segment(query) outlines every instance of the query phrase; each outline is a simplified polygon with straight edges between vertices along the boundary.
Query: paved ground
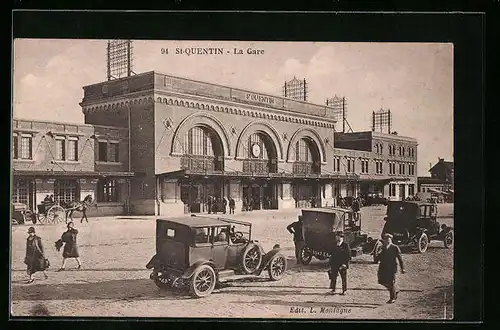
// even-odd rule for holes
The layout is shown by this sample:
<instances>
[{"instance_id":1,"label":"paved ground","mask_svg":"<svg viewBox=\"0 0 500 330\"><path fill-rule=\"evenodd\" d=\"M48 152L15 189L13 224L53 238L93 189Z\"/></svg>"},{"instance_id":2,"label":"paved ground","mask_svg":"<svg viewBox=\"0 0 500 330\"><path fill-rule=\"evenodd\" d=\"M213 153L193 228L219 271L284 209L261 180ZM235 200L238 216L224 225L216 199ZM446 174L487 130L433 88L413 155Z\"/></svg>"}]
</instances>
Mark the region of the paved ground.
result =
<instances>
[{"instance_id":1,"label":"paved ground","mask_svg":"<svg viewBox=\"0 0 500 330\"><path fill-rule=\"evenodd\" d=\"M253 222L253 236L260 240L266 250L279 242L288 258L289 269L286 276L279 282L268 282L266 273L259 278L241 278L227 283L207 298L199 299L174 295L159 291L149 278L150 271L145 269L145 265L154 253L155 223L149 217L123 217L90 219L90 223L77 224L80 234L78 238L83 265L82 270L68 270L64 272L54 272L60 267L60 257L53 245L64 229L64 225L37 226L37 233L42 237L48 257L52 263L48 280L43 280L41 274L36 274L37 280L31 284L26 284L25 267L23 263L27 226L14 226L12 232L12 258L11 311L14 316L40 315L63 316L197 317L321 318L426 319L452 318L453 250L443 248L442 242L433 242L427 252L421 255L408 252L404 254L407 273L399 276L401 291L397 304L387 305L388 293L377 283L376 274L377 266L370 262L370 256L362 256L354 259L349 270L349 290L347 296L327 296L328 282L326 261L313 260L309 266L297 266L293 257L293 244L285 226L295 220L298 212L294 210L285 212L269 211L256 211L235 216ZM382 227L385 207L368 207L362 209L364 228L371 236L378 237ZM440 205L440 222L452 225L453 205ZM77 263L69 263L68 268L75 267Z\"/></svg>"}]
</instances>

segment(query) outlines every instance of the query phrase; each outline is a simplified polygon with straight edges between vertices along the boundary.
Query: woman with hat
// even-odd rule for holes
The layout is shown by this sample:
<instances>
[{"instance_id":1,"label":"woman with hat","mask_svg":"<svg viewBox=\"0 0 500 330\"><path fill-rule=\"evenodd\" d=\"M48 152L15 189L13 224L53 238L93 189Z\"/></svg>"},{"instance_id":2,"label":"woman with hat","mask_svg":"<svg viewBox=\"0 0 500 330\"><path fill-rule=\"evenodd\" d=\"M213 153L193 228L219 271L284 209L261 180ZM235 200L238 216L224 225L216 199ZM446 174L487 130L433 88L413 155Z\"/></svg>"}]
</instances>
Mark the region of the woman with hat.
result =
<instances>
[{"instance_id":1,"label":"woman with hat","mask_svg":"<svg viewBox=\"0 0 500 330\"><path fill-rule=\"evenodd\" d=\"M24 262L27 266L27 273L29 277L28 283L32 283L34 281L33 274L39 271L43 272L45 279L49 278L45 271L48 266L45 257L41 238L35 234L35 227L29 227L28 231L28 235L26 246L26 254Z\"/></svg>"},{"instance_id":2,"label":"woman with hat","mask_svg":"<svg viewBox=\"0 0 500 330\"><path fill-rule=\"evenodd\" d=\"M386 303L394 303L397 298L399 291L396 280L397 268L397 262L398 262L403 275L405 273L403 261L399 247L393 244L392 241L393 235L386 233L383 236L383 245L381 251L375 255L375 262L381 261L378 270L378 283L387 288L390 294L390 299Z\"/></svg>"},{"instance_id":3,"label":"woman with hat","mask_svg":"<svg viewBox=\"0 0 500 330\"><path fill-rule=\"evenodd\" d=\"M63 256L62 267L58 270L62 272L65 268L66 260L69 258L73 258L77 261L78 265L77 269L81 269L81 263L79 259L79 255L77 243L77 237L78 231L74 227L74 223L70 221L67 225L67 231L62 234L61 239L62 243L64 243Z\"/></svg>"}]
</instances>

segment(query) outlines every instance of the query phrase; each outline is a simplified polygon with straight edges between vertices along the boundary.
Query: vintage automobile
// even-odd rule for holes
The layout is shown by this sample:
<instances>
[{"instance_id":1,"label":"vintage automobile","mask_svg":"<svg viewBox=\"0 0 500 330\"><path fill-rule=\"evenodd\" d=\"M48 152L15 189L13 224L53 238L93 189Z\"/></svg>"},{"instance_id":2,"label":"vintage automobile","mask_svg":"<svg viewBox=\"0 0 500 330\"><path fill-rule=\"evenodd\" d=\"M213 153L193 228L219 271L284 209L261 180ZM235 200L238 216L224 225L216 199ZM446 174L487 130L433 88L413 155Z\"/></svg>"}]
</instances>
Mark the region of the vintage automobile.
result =
<instances>
[{"instance_id":1,"label":"vintage automobile","mask_svg":"<svg viewBox=\"0 0 500 330\"><path fill-rule=\"evenodd\" d=\"M280 280L285 274L287 266L287 260L281 252L278 244L270 251L265 253L260 243L251 237L251 223L230 219L191 215L177 218L156 219L156 253L145 267L153 270L150 277L160 289L184 290L188 289L191 295L198 298L210 295L221 279L237 275L259 275L266 269L270 279L274 281Z\"/></svg>"},{"instance_id":2,"label":"vintage automobile","mask_svg":"<svg viewBox=\"0 0 500 330\"><path fill-rule=\"evenodd\" d=\"M333 248L335 244L335 232L344 231L344 241L349 244L351 251L351 256L354 257L365 253L372 252L375 244L374 240L366 234L361 231L361 217L356 218L356 214L349 209L337 208L319 208L311 210L304 209L299 217L302 221L302 231L305 244L299 256L298 262L304 265L309 264L313 256L320 260L325 260L330 257L330 252Z\"/></svg>"},{"instance_id":3,"label":"vintage automobile","mask_svg":"<svg viewBox=\"0 0 500 330\"><path fill-rule=\"evenodd\" d=\"M397 245L410 246L417 250L420 253L425 253L431 240L436 240L443 241L445 248L452 247L454 240L454 235L453 228L444 224L441 226L437 220L437 215L438 209L436 204L431 202L417 201L391 201L388 203L384 226L381 234L389 233L393 235L393 243ZM374 258L382 243L377 241L374 256Z\"/></svg>"},{"instance_id":4,"label":"vintage automobile","mask_svg":"<svg viewBox=\"0 0 500 330\"><path fill-rule=\"evenodd\" d=\"M11 208L12 224L23 224L31 222L34 223L32 224L36 223L36 218L33 213L28 207L26 204L20 203L11 202Z\"/></svg>"},{"instance_id":5,"label":"vintage automobile","mask_svg":"<svg viewBox=\"0 0 500 330\"><path fill-rule=\"evenodd\" d=\"M388 199L384 197L382 193L372 193L374 192L370 193L362 194L362 197L364 201L364 206L387 205L388 201Z\"/></svg>"}]
</instances>

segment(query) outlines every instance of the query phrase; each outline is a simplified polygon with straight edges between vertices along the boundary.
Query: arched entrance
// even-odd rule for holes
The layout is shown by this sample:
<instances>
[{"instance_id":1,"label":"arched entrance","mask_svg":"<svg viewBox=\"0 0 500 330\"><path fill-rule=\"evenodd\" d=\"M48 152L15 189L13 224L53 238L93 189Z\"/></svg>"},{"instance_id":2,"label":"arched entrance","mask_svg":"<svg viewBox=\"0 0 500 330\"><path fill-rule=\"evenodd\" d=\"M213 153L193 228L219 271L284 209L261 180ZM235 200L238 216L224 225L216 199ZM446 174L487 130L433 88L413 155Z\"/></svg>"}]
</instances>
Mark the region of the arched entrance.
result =
<instances>
[{"instance_id":1,"label":"arched entrance","mask_svg":"<svg viewBox=\"0 0 500 330\"><path fill-rule=\"evenodd\" d=\"M243 196L243 207L245 210L268 209L277 209L278 206L277 199L278 194L277 189L277 184L270 178L269 173L278 173L278 156L277 149L271 137L265 131L256 131L248 136L247 140L243 142L243 172L252 174L252 179L242 182Z\"/></svg>"},{"instance_id":2,"label":"arched entrance","mask_svg":"<svg viewBox=\"0 0 500 330\"><path fill-rule=\"evenodd\" d=\"M303 178L297 180L293 186L293 193L296 203L296 207L300 208L307 207L315 207L320 199L320 189L319 181L315 178L307 178L312 174L321 174L321 161L320 150L316 143L312 138L305 136L296 141L294 149L295 154L293 168L293 173Z\"/></svg>"},{"instance_id":3,"label":"arched entrance","mask_svg":"<svg viewBox=\"0 0 500 330\"><path fill-rule=\"evenodd\" d=\"M181 199L185 206L185 213L194 213L208 211L207 202L210 196L214 197L220 200L223 194L222 190L223 184L219 177L212 174L224 171L224 148L220 137L214 129L205 125L197 125L187 130L182 139L182 146L181 169L185 170L191 175L186 175L185 179L181 181Z\"/></svg>"}]
</instances>

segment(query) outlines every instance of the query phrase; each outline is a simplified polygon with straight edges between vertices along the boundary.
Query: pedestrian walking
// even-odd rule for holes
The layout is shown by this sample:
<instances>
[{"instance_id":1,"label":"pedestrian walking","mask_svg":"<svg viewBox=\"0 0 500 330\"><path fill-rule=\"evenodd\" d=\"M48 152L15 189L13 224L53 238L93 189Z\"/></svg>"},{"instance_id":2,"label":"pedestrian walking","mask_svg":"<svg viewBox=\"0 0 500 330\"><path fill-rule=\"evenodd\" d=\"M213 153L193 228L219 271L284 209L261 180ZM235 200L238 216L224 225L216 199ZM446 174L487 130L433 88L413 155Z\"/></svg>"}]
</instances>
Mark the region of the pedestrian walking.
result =
<instances>
[{"instance_id":1,"label":"pedestrian walking","mask_svg":"<svg viewBox=\"0 0 500 330\"><path fill-rule=\"evenodd\" d=\"M219 199L217 197L213 196L212 199L212 212L213 214L217 214L219 206L220 202L219 204Z\"/></svg>"},{"instance_id":2,"label":"pedestrian walking","mask_svg":"<svg viewBox=\"0 0 500 330\"><path fill-rule=\"evenodd\" d=\"M212 199L211 195L208 195L207 200L208 215L209 214L211 214L212 210Z\"/></svg>"},{"instance_id":3,"label":"pedestrian walking","mask_svg":"<svg viewBox=\"0 0 500 330\"><path fill-rule=\"evenodd\" d=\"M380 252L375 255L375 261L380 263L378 270L378 283L386 287L390 294L390 298L386 303L394 303L398 296L399 290L397 283L397 261L399 262L399 266L402 274L405 274L404 264L399 247L393 244L392 241L393 236L389 233L383 234L383 245Z\"/></svg>"},{"instance_id":4,"label":"pedestrian walking","mask_svg":"<svg viewBox=\"0 0 500 330\"><path fill-rule=\"evenodd\" d=\"M360 203L358 197L354 198L351 206L352 210L353 211L355 216L355 220L358 221L360 217Z\"/></svg>"},{"instance_id":5,"label":"pedestrian walking","mask_svg":"<svg viewBox=\"0 0 500 330\"><path fill-rule=\"evenodd\" d=\"M61 271L65 270L66 262L68 258L73 258L77 261L78 265L77 269L81 269L81 263L79 259L79 253L78 249L77 240L78 230L74 228L73 222L69 222L67 225L67 231L63 233L60 240L56 242L56 248L59 252L60 247L64 244L63 253L63 259L61 268L57 271Z\"/></svg>"},{"instance_id":6,"label":"pedestrian walking","mask_svg":"<svg viewBox=\"0 0 500 330\"><path fill-rule=\"evenodd\" d=\"M292 223L287 226L287 230L292 234L293 234L293 238L295 247L295 257L298 264L300 259L301 261L301 255L304 244L302 230L302 219L299 217L298 221Z\"/></svg>"},{"instance_id":7,"label":"pedestrian walking","mask_svg":"<svg viewBox=\"0 0 500 330\"><path fill-rule=\"evenodd\" d=\"M340 275L342 282L342 290L341 295L345 295L347 290L347 270L349 267L349 263L351 259L350 248L348 244L344 240L344 233L340 231L340 232L335 233L335 239L336 243L331 253L329 260L330 269L328 274L330 279L330 287L331 291L330 294L336 294L336 286L338 275Z\"/></svg>"},{"instance_id":8,"label":"pedestrian walking","mask_svg":"<svg viewBox=\"0 0 500 330\"><path fill-rule=\"evenodd\" d=\"M229 199L229 208L230 214L234 214L235 206L235 201L231 196Z\"/></svg>"},{"instance_id":9,"label":"pedestrian walking","mask_svg":"<svg viewBox=\"0 0 500 330\"><path fill-rule=\"evenodd\" d=\"M227 210L227 205L228 203L225 197L223 197L222 200L222 210L223 214L226 214Z\"/></svg>"},{"instance_id":10,"label":"pedestrian walking","mask_svg":"<svg viewBox=\"0 0 500 330\"><path fill-rule=\"evenodd\" d=\"M49 276L46 274L46 270L50 265L49 261L45 257L44 251L41 238L35 234L35 227L29 227L28 232L28 236L26 246L26 253L25 257L24 262L27 266L27 274L29 277L28 283L34 282L33 275L37 272L42 271L46 280Z\"/></svg>"}]
</instances>

